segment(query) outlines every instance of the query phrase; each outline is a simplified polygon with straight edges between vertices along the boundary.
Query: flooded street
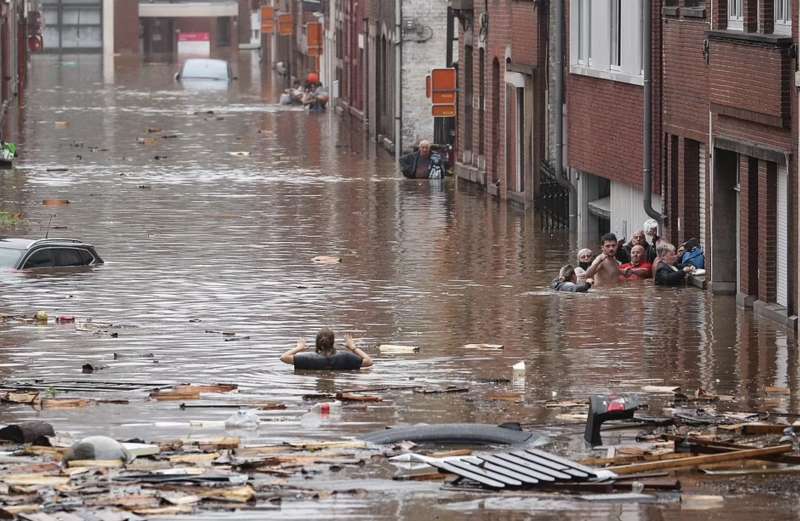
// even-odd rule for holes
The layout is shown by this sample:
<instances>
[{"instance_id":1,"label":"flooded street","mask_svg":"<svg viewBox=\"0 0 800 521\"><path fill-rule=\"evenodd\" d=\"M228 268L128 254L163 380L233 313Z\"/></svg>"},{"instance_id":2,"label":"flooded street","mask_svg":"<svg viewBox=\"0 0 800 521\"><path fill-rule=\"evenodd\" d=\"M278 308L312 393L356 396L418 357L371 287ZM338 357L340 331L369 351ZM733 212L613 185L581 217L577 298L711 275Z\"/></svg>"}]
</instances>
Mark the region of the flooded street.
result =
<instances>
[{"instance_id":1,"label":"flooded street","mask_svg":"<svg viewBox=\"0 0 800 521\"><path fill-rule=\"evenodd\" d=\"M535 215L498 202L450 178L440 184L402 179L388 154L368 143L356 123L332 114L313 114L275 104L278 91L260 77L257 54L242 53L234 67L239 77L228 90L186 90L173 80L174 65L118 62L113 83L105 83L99 55L34 56L25 112L21 113L17 170L0 171L1 210L24 213L26 222L18 235L29 237L54 236L77 237L95 245L105 265L76 273L4 273L0 279L0 314L30 316L38 310L118 325L116 337L63 327L0 323L0 378L7 381L33 380L121 381L140 383L238 383L240 395L285 403L288 409L263 414L259 430L238 433L249 442L342 438L394 425L428 422L522 423L532 427L570 423L575 425L547 431L562 449L583 450L583 421L559 419L560 410L543 407L546 400L585 400L591 393L638 392L643 385L672 385L735 397L726 410L749 411L766 407L765 387L789 387L792 393L768 404L771 411L799 412L797 344L781 328L736 307L735 299L692 289L660 289L648 284L575 296L550 292L549 283L578 250L567 232L543 232ZM392 482L392 466L382 462L324 477L309 486L367 490L367 495L283 503L281 510L240 514L206 514L201 519L304 519L322 514L331 519L614 519L634 520L709 519L709 512L682 510L679 504L591 504L532 497L442 492L440 483ZM0 424L36 418L51 422L58 432L154 440L209 433L198 422L226 419L231 409L178 409L178 403L133 401L128 405L100 405L88 410L36 410L21 404L0 407ZM321 326L352 333L375 360L375 368L359 372L321 375L296 372L278 359L302 335L310 343ZM427 395L399 389L383 395L384 402L344 406L340 415L318 422L307 415L311 405L302 395L387 386L466 387L469 393ZM725 507L712 512L724 519L797 519L800 509L790 496L749 496L727 489ZM417 355L385 356L376 351L377 344L420 345ZM512 365L524 359L528 367L524 383L510 381ZM522 402L489 399L490 392L522 392ZM468 343L503 344L501 352L462 349ZM310 259L322 255L342 257L339 264L316 264ZM67 206L44 207L45 199L69 199ZM107 367L93 374L82 374L84 363Z\"/></svg>"}]
</instances>

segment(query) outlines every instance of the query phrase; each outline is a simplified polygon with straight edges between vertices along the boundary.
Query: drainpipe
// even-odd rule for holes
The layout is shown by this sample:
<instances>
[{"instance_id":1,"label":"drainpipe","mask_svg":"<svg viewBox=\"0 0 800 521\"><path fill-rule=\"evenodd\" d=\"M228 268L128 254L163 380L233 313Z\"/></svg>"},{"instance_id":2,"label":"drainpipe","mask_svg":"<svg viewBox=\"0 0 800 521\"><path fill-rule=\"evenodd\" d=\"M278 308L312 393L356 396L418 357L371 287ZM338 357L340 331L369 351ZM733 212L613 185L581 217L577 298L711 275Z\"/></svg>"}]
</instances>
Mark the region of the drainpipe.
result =
<instances>
[{"instance_id":1,"label":"drainpipe","mask_svg":"<svg viewBox=\"0 0 800 521\"><path fill-rule=\"evenodd\" d=\"M652 5L650 0L642 0L644 25L643 46L644 106L644 165L643 169L644 193L644 210L647 215L659 223L659 231L663 234L663 226L664 216L653 208L652 203L652 159L653 154L652 139L652 52Z\"/></svg>"},{"instance_id":2,"label":"drainpipe","mask_svg":"<svg viewBox=\"0 0 800 521\"><path fill-rule=\"evenodd\" d=\"M395 35L396 40L395 45L395 137L395 161L399 163L402 151L402 137L401 133L402 127L402 117L401 113L402 107L401 97L402 87L402 0L395 0Z\"/></svg>"},{"instance_id":3,"label":"drainpipe","mask_svg":"<svg viewBox=\"0 0 800 521\"><path fill-rule=\"evenodd\" d=\"M555 146L553 162L557 180L562 186L566 185L570 191L569 204L569 229L575 229L577 225L577 188L570 178L564 175L563 149L564 145L564 116L563 112L564 102L564 78L563 61L565 53L564 44L564 26L565 22L564 11L564 0L553 0L553 16L555 20L554 33L552 37L554 42L553 57L553 68L556 72L554 83L553 99Z\"/></svg>"},{"instance_id":4,"label":"drainpipe","mask_svg":"<svg viewBox=\"0 0 800 521\"><path fill-rule=\"evenodd\" d=\"M554 166L557 176L561 177L563 174L563 105L564 93L563 60L564 50L563 33L564 25L563 0L554 0L554 16L556 20L553 37L554 43L554 50L553 67L556 72L554 85L553 106L556 113L554 120L555 145Z\"/></svg>"}]
</instances>

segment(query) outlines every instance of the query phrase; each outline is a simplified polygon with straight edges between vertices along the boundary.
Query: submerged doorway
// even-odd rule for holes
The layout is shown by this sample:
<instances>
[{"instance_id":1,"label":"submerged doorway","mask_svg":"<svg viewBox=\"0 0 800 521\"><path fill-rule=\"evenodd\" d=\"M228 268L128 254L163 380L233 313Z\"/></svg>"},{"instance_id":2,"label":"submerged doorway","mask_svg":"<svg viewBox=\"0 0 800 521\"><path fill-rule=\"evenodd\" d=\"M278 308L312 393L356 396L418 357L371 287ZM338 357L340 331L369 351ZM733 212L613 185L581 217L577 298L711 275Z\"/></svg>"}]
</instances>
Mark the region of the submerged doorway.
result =
<instances>
[{"instance_id":1,"label":"submerged doorway","mask_svg":"<svg viewBox=\"0 0 800 521\"><path fill-rule=\"evenodd\" d=\"M712 199L712 229L711 233L712 289L715 293L736 294L738 289L739 255L739 178L739 159L737 153L715 148Z\"/></svg>"}]
</instances>

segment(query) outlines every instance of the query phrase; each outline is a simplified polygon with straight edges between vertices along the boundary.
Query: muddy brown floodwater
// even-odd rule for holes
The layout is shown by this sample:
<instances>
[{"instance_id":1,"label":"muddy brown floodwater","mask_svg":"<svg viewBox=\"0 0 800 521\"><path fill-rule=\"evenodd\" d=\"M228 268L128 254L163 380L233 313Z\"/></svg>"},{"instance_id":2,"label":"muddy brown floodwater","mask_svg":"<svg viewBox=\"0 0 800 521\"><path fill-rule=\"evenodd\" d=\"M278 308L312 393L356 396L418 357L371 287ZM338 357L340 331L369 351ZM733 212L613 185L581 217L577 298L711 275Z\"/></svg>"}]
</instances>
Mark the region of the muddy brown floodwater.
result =
<instances>
[{"instance_id":1,"label":"muddy brown floodwater","mask_svg":"<svg viewBox=\"0 0 800 521\"><path fill-rule=\"evenodd\" d=\"M242 53L235 64L240 78L227 90L194 90L173 82L173 65L118 62L113 81L105 81L99 56L34 56L26 105L15 135L21 149L17 170L0 173L1 209L23 212L28 220L20 235L39 237L52 217L51 235L79 237L96 245L106 265L79 273L5 273L0 280L0 314L27 314L39 310L120 325L116 339L67 327L0 324L0 378L10 381L36 378L90 381L237 383L242 395L287 403L287 410L263 415L259 430L241 433L247 442L340 438L392 425L422 422L519 422L542 425L565 423L542 404L551 398L583 400L593 392L637 392L643 384L669 384L735 396L734 410L750 410L765 404L765 386L789 387L792 393L770 406L777 411L798 411L798 346L780 329L737 308L734 300L693 289L657 289L648 284L584 295L557 295L548 290L550 280L577 249L568 234L542 232L535 215L509 207L451 179L441 184L402 180L387 153L373 148L346 118L278 106L276 90L260 77L257 55ZM439 483L401 483L390 481L393 470L381 462L311 482L307 486L368 490L366 495L316 501L284 502L280 511L251 514L206 514L202 519L306 519L312 516L347 519L627 519L797 519L800 509L792 496L756 494L725 481L725 505L712 511L681 510L680 505L594 504L552 499L442 491ZM79 410L35 411L25 405L0 407L0 424L39 417L71 435L95 434L155 440L207 433L189 422L225 419L231 410L178 409L175 402L140 402ZM301 335L310 340L322 325L353 332L376 357L373 370L335 375L299 374L277 359ZM345 407L339 415L317 421L301 395L389 385L469 386L469 393L424 395L398 390L368 407ZM548 430L564 454L582 448L580 424L571 429ZM412 344L423 348L414 356L380 356L374 349L379 343ZM523 403L487 400L488 392L523 391ZM507 383L513 363L527 361L525 385ZM464 350L463 343L503 343L499 353ZM341 256L341 264L313 264L317 255ZM69 199L68 207L44 207L43 199ZM86 362L108 367L89 376L81 373ZM209 331L234 331L241 340L231 341Z\"/></svg>"}]
</instances>

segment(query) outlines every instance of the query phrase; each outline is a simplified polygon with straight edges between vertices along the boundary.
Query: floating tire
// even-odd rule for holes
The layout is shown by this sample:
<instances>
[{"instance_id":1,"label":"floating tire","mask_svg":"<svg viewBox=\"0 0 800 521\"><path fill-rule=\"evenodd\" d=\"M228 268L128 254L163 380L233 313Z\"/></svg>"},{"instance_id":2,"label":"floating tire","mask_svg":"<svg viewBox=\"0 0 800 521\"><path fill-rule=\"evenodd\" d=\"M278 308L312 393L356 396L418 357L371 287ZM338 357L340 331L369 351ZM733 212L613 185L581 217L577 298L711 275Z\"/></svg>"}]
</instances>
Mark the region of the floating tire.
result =
<instances>
[{"instance_id":1,"label":"floating tire","mask_svg":"<svg viewBox=\"0 0 800 521\"><path fill-rule=\"evenodd\" d=\"M410 441L416 443L465 444L492 445L496 444L511 445L535 443L539 444L544 442L546 438L531 432L493 425L481 424L452 424L424 425L388 429L369 433L360 437L365 441L375 444L388 444L403 441Z\"/></svg>"}]
</instances>

